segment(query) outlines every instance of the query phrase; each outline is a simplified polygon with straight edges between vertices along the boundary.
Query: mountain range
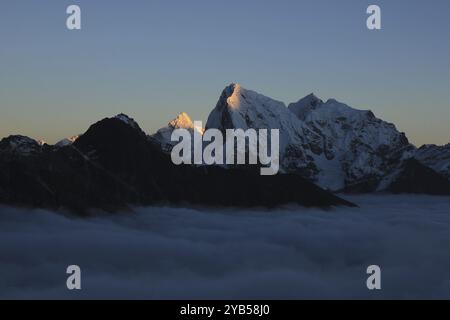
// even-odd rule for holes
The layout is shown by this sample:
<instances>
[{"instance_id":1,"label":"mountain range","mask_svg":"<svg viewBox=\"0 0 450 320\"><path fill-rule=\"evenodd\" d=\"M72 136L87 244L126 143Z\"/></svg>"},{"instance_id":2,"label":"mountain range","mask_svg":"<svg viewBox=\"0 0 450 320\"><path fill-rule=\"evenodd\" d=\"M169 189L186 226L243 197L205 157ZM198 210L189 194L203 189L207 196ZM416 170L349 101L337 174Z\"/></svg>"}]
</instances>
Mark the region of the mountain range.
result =
<instances>
[{"instance_id":1,"label":"mountain range","mask_svg":"<svg viewBox=\"0 0 450 320\"><path fill-rule=\"evenodd\" d=\"M404 132L398 131L395 125L379 119L369 110L359 110L332 99L325 102L311 94L287 106L283 103L244 88L237 84L232 84L223 91L216 106L208 118L206 129L214 128L224 131L228 129L280 129L281 168L284 174L296 174L306 178L324 189L334 192L348 192L355 193L401 191L398 185L403 175L408 175L413 164L418 174L433 176L433 180L440 180L444 177L448 181L450 177L450 145L444 146L427 145L418 149L410 143ZM450 194L448 186L437 188L431 186L425 191L420 181L416 181L413 186L409 186L404 192L412 192L417 186L417 192L433 194ZM170 151L170 142L160 134L152 136ZM186 114L181 114L185 128L193 131L193 123ZM176 120L162 131L167 132L179 127L172 124L181 122Z\"/></svg>"},{"instance_id":2,"label":"mountain range","mask_svg":"<svg viewBox=\"0 0 450 320\"><path fill-rule=\"evenodd\" d=\"M450 145L442 146L428 145L418 148L411 144L405 134L398 131L395 125L379 119L370 110L359 110L332 99L324 102L313 94L288 105L237 85L233 84L224 89L204 128L196 128L187 113L183 113L153 135L145 134L136 121L124 114L102 120L94 124L83 134L66 139L52 146L24 136L10 136L0 141L0 204L53 208L66 208L83 212L93 208L113 211L130 206L163 204L164 205L275 206L291 203L309 206L353 205L332 194L338 192L365 193L372 192L421 193L439 195L450 195ZM203 133L205 129L280 129L281 174L271 177L261 177L255 166L232 167L174 166L170 159L170 152L174 145L170 138L173 130L182 128Z\"/></svg>"}]
</instances>

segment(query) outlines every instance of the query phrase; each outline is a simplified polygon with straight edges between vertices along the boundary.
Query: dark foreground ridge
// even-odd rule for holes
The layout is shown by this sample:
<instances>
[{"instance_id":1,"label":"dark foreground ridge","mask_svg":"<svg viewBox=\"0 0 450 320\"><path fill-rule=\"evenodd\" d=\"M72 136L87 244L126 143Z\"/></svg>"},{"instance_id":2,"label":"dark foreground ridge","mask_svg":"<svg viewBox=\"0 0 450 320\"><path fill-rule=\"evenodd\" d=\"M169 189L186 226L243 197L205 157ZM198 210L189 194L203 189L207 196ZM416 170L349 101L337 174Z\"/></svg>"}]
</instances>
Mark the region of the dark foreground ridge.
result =
<instances>
[{"instance_id":1,"label":"dark foreground ridge","mask_svg":"<svg viewBox=\"0 0 450 320\"><path fill-rule=\"evenodd\" d=\"M404 163L400 176L391 184L389 191L396 193L409 193L422 194L437 195L441 196L450 195L450 181L445 177L432 169L425 166L415 159L409 159Z\"/></svg>"},{"instance_id":2,"label":"dark foreground ridge","mask_svg":"<svg viewBox=\"0 0 450 320\"><path fill-rule=\"evenodd\" d=\"M322 189L305 179L297 175L260 176L258 168L225 169L217 167L176 166L172 164L170 157L130 119L129 123L117 117L102 120L95 124L72 145L62 147L42 146L23 137L13 136L0 141L0 204L55 209L69 209L82 214L93 208L114 211L131 206L162 205L203 205L207 206L272 207L292 203L306 206L325 207L354 205ZM18 154L17 145L21 143L26 150Z\"/></svg>"}]
</instances>

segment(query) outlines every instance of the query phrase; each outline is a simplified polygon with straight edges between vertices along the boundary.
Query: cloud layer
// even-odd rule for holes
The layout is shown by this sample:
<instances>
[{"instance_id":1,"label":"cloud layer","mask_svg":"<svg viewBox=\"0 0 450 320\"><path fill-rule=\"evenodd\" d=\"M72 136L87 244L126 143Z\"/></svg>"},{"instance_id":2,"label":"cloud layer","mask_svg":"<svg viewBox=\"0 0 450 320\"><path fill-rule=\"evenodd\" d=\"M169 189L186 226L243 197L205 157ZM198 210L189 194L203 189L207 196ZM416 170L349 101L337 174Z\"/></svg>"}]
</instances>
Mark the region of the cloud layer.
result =
<instances>
[{"instance_id":1,"label":"cloud layer","mask_svg":"<svg viewBox=\"0 0 450 320\"><path fill-rule=\"evenodd\" d=\"M127 298L162 299L288 299L313 298L450 298L450 198L419 196L387 196L359 196L349 198L362 207L354 209L342 208L328 211L290 207L271 211L259 210L231 210L156 208L138 208L132 213L124 213L113 217L101 215L87 219L79 219L49 212L0 207L0 298ZM69 292L66 288L66 267L74 263L82 268L82 292ZM382 292L369 292L366 287L366 268L373 263L382 267Z\"/></svg>"}]
</instances>

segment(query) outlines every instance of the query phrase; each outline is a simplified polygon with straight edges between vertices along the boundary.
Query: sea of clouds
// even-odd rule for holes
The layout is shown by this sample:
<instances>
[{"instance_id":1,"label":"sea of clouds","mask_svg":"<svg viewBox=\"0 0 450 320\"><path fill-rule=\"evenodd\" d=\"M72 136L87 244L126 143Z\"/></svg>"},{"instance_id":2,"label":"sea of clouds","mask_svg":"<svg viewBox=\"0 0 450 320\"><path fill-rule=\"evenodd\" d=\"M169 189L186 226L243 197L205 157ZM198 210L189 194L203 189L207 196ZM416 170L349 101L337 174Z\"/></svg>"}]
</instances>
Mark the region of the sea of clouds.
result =
<instances>
[{"instance_id":1,"label":"sea of clouds","mask_svg":"<svg viewBox=\"0 0 450 320\"><path fill-rule=\"evenodd\" d=\"M346 197L361 207L325 210L290 207L270 211L264 210L219 209L143 208L113 216L101 215L83 219L45 211L0 207L0 298L105 298L184 299L288 299L311 298L397 298L450 298L450 197L376 195ZM66 267L75 264L82 268L82 290L69 292L66 288ZM367 267L374 264L382 267L382 290L376 292L366 289Z\"/></svg>"}]
</instances>

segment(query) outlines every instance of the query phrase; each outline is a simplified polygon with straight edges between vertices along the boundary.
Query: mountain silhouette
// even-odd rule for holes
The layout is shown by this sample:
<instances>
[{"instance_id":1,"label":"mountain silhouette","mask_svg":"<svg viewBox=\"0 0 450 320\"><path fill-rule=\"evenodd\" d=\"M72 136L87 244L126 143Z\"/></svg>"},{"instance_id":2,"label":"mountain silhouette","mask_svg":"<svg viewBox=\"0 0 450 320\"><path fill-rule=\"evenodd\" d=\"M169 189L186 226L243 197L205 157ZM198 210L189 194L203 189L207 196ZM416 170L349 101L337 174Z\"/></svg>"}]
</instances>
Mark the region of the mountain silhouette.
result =
<instances>
[{"instance_id":1,"label":"mountain silhouette","mask_svg":"<svg viewBox=\"0 0 450 320\"><path fill-rule=\"evenodd\" d=\"M21 154L8 149L9 141L4 139L0 151L0 203L4 204L57 209L65 208L80 213L85 213L95 208L111 211L115 211L132 206L161 205L198 205L211 206L272 207L292 203L307 206L325 207L339 205L353 206L352 204L326 191L297 175L260 176L258 168L248 167L229 169L213 167L175 166L167 153L162 150L158 144L148 137L132 119L122 115L118 117L104 119L94 124L72 144L64 147L40 146L32 153Z\"/></svg>"}]
</instances>

